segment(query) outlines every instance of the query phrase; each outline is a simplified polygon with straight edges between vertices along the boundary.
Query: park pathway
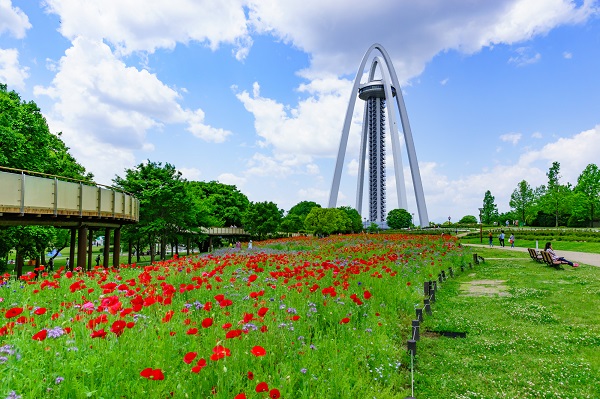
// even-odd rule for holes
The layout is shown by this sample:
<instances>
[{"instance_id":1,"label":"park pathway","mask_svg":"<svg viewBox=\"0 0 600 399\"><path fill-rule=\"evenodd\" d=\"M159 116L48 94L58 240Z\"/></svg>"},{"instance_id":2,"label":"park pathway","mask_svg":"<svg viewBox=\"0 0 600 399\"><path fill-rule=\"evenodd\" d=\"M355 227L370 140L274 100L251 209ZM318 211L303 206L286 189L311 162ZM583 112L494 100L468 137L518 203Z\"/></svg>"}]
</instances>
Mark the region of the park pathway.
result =
<instances>
[{"instance_id":1,"label":"park pathway","mask_svg":"<svg viewBox=\"0 0 600 399\"><path fill-rule=\"evenodd\" d=\"M600 254L592 253L577 252L573 251L555 250L558 255L563 257L571 261L576 262L582 264L590 265L600 267ZM517 247L512 248L509 246L502 247L498 245L494 245L493 249L498 249L502 250L523 252L526 253L528 252L527 248ZM489 245L483 244L467 244L463 243L462 245L466 246L477 247L482 247L489 248Z\"/></svg>"}]
</instances>

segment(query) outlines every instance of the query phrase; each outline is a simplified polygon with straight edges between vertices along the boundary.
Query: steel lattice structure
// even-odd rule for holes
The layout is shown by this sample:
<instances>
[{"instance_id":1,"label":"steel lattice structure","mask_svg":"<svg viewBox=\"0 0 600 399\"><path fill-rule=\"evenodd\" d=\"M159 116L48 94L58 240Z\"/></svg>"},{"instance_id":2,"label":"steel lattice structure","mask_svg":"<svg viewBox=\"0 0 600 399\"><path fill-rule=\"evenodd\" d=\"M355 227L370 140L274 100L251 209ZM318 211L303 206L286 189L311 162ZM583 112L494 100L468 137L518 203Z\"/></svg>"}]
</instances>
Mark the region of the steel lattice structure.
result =
<instances>
[{"instance_id":1,"label":"steel lattice structure","mask_svg":"<svg viewBox=\"0 0 600 399\"><path fill-rule=\"evenodd\" d=\"M390 133L399 208L408 210L398 130L395 111L391 105L395 102L399 114L407 150L420 225L425 228L429 223L417 158L409 122L397 77L388 54L380 44L373 44L365 54L361 62L354 84L345 119L328 206L332 208L336 207L338 193L351 122L357 96L365 101L359 160L359 170L357 187L356 208L358 212L362 213L362 200L364 188L364 173L368 146L369 188L369 220L381 224L386 221L386 156L385 145L386 125ZM368 58L374 49L382 55L373 58L367 83L359 85ZM381 71L381 80L374 80L377 69ZM386 100L390 103L386 107Z\"/></svg>"}]
</instances>

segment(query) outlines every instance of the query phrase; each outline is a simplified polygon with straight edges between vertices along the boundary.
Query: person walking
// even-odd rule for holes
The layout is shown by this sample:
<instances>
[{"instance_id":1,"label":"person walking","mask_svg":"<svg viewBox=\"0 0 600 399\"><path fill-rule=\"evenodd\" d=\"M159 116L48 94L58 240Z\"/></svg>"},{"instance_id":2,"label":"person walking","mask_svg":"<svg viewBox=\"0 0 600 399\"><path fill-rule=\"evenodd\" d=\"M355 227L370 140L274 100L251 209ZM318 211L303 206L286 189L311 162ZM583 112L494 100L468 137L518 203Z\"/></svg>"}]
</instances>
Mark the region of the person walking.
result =
<instances>
[{"instance_id":1,"label":"person walking","mask_svg":"<svg viewBox=\"0 0 600 399\"><path fill-rule=\"evenodd\" d=\"M252 250L252 245L253 247L252 240L249 240L248 246L248 250Z\"/></svg>"},{"instance_id":2,"label":"person walking","mask_svg":"<svg viewBox=\"0 0 600 399\"><path fill-rule=\"evenodd\" d=\"M511 248L514 248L514 244L515 240L514 234L511 233L510 237L509 238L509 243L511 244Z\"/></svg>"},{"instance_id":3,"label":"person walking","mask_svg":"<svg viewBox=\"0 0 600 399\"><path fill-rule=\"evenodd\" d=\"M98 254L95 260L96 260L96 266L99 266L101 258L100 254Z\"/></svg>"},{"instance_id":4,"label":"person walking","mask_svg":"<svg viewBox=\"0 0 600 399\"><path fill-rule=\"evenodd\" d=\"M489 240L489 244L490 248L493 247L493 235L491 231L489 231L488 238Z\"/></svg>"},{"instance_id":5,"label":"person walking","mask_svg":"<svg viewBox=\"0 0 600 399\"><path fill-rule=\"evenodd\" d=\"M501 232L499 236L499 242L501 247L504 247L505 245L505 237L504 230L501 230Z\"/></svg>"}]
</instances>

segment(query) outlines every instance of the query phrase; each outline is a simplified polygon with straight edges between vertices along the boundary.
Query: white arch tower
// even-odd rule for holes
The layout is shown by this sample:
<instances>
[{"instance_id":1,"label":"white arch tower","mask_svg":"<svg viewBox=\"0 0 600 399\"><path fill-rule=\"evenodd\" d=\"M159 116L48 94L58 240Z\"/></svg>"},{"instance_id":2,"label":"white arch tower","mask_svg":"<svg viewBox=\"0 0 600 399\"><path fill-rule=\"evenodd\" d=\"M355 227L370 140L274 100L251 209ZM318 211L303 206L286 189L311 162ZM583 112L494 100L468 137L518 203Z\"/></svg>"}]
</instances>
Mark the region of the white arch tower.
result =
<instances>
[{"instance_id":1,"label":"white arch tower","mask_svg":"<svg viewBox=\"0 0 600 399\"><path fill-rule=\"evenodd\" d=\"M364 189L364 172L366 160L367 144L369 151L369 221L384 223L386 218L385 127L389 127L391 137L398 202L398 207L407 210L406 192L396 115L393 109L394 98L400 118L406 146L420 224L423 228L429 224L426 206L414 143L410 126L398 79L390 58L383 46L375 43L368 50L363 57L355 79L343 127L329 201L329 208L336 207L337 199L352 117L357 96L365 101L359 159L359 168L357 188L356 208L358 212L362 213L362 200ZM373 58L367 83L361 85L360 80L369 57L375 49L381 54ZM374 80L378 67L381 73L381 80ZM386 100L391 104L386 107Z\"/></svg>"}]
</instances>

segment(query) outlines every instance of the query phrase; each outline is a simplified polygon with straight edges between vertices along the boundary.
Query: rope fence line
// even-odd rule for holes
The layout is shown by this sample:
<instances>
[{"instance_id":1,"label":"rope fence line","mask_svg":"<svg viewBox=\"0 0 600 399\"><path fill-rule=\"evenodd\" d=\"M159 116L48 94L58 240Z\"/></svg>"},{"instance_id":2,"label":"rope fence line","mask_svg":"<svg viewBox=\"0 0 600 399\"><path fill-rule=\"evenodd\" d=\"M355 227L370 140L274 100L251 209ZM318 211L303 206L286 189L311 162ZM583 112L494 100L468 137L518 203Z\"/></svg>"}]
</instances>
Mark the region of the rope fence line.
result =
<instances>
[{"instance_id":1,"label":"rope fence line","mask_svg":"<svg viewBox=\"0 0 600 399\"><path fill-rule=\"evenodd\" d=\"M437 280L424 281L424 291L423 308L415 308L416 315L416 319L412 321L412 330L411 339L407 340L407 349L410 353L411 363L411 396L404 398L407 399L416 399L414 381L415 360L417 349L417 343L420 339L420 325L423 320L423 311L428 317L433 315L431 307L436 301L436 294L438 287L438 283L441 284L449 278L453 278L455 275L452 267L448 267L448 275L446 275L446 271L442 270L438 275ZM473 269L473 263L476 265L485 261L484 258L475 253L473 256L473 262L468 262L468 268ZM465 266L461 264L460 269L461 273L465 271Z\"/></svg>"}]
</instances>

